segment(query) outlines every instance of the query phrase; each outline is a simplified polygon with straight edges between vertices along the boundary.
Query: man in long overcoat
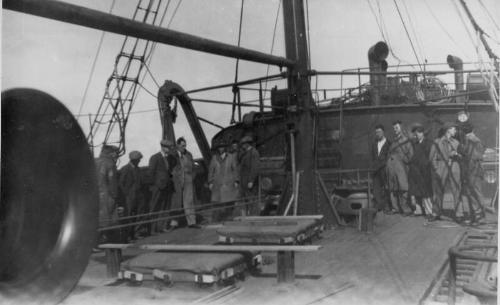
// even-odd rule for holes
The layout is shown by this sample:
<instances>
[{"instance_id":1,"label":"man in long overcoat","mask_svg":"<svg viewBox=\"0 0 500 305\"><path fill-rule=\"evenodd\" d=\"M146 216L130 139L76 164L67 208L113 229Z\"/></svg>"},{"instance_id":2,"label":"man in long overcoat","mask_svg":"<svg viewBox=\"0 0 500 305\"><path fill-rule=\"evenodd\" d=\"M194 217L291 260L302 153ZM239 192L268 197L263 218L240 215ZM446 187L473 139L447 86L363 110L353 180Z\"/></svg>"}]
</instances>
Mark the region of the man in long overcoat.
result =
<instances>
[{"instance_id":1,"label":"man in long overcoat","mask_svg":"<svg viewBox=\"0 0 500 305\"><path fill-rule=\"evenodd\" d=\"M149 206L149 212L157 212L171 209L171 199L174 189L172 181L172 168L176 160L170 156L169 153L173 148L173 142L165 139L160 142L161 147L161 151L151 156L149 162L148 170L153 183L151 187L151 198ZM149 227L149 233L152 234L163 230L167 230L166 223L169 223L163 220L151 223ZM159 217L166 217L167 213L153 216L154 218Z\"/></svg>"},{"instance_id":2,"label":"man in long overcoat","mask_svg":"<svg viewBox=\"0 0 500 305\"><path fill-rule=\"evenodd\" d=\"M391 197L392 205L398 209L401 214L410 215L412 210L409 202L408 193L408 165L413 155L413 148L411 142L403 133L401 120L393 123L393 128L395 136L390 146L388 155L387 166L387 175L388 187Z\"/></svg>"},{"instance_id":3,"label":"man in long overcoat","mask_svg":"<svg viewBox=\"0 0 500 305\"><path fill-rule=\"evenodd\" d=\"M237 160L237 154L226 152L226 143L219 141L216 144L216 151L212 158L209 166L208 179L209 187L211 191L211 202L216 203L226 203L230 206L234 205L234 201L239 197L239 170ZM215 222L216 221L222 220L232 215L233 209L227 206L226 209L222 211L216 211L213 213Z\"/></svg>"},{"instance_id":4,"label":"man in long overcoat","mask_svg":"<svg viewBox=\"0 0 500 305\"><path fill-rule=\"evenodd\" d=\"M443 200L445 191L448 190L452 193L456 215L458 217L460 217L460 210L458 206L460 202L459 194L461 189L460 168L458 161L459 156L458 151L459 142L454 137L457 131L455 123L447 122L443 126L444 134L436 139L431 147L429 158L431 163L432 177L433 201L433 216L430 220L432 221L440 218L443 207Z\"/></svg>"},{"instance_id":5,"label":"man in long overcoat","mask_svg":"<svg viewBox=\"0 0 500 305\"><path fill-rule=\"evenodd\" d=\"M479 138L473 133L473 127L469 122L462 127L464 135L464 142L459 152L463 155L462 165L463 164L462 170L465 172L462 174L463 184L465 188L464 192L467 197L473 222L477 222L485 217L484 208L484 198L482 192L482 181L484 178L484 171L482 165L483 156L485 149Z\"/></svg>"},{"instance_id":6,"label":"man in long overcoat","mask_svg":"<svg viewBox=\"0 0 500 305\"><path fill-rule=\"evenodd\" d=\"M375 141L371 145L372 170L373 188L373 193L377 209L387 214L393 214L392 207L387 189L386 163L387 162L390 143L386 138L384 134L384 125L377 125L375 128Z\"/></svg>"},{"instance_id":7,"label":"man in long overcoat","mask_svg":"<svg viewBox=\"0 0 500 305\"><path fill-rule=\"evenodd\" d=\"M256 148L251 145L253 141L251 136L246 135L240 141L241 149L241 153L239 157L240 177L241 195L245 201L249 204L242 208L242 212L243 216L256 215L260 215L260 202L256 202L249 203L251 201L255 199L248 200L248 198L257 195L258 189L257 185L260 166L260 155Z\"/></svg>"},{"instance_id":8,"label":"man in long overcoat","mask_svg":"<svg viewBox=\"0 0 500 305\"><path fill-rule=\"evenodd\" d=\"M409 184L409 195L414 197L417 205L414 216L424 214L428 216L432 215L432 200L431 165L429 159L430 150L433 142L426 138L424 132L425 131L423 126L419 124L415 124L412 128L412 132L415 136L413 144L413 155L410 161L408 178Z\"/></svg>"},{"instance_id":9,"label":"man in long overcoat","mask_svg":"<svg viewBox=\"0 0 500 305\"><path fill-rule=\"evenodd\" d=\"M129 153L130 161L119 170L119 185L125 199L125 216L131 216L144 213L145 198L141 188L142 184L140 172L139 164L143 156L139 151L133 151ZM129 239L134 239L138 238L139 230L141 226L128 227L128 235ZM139 219L130 219L135 222Z\"/></svg>"},{"instance_id":10,"label":"man in long overcoat","mask_svg":"<svg viewBox=\"0 0 500 305\"><path fill-rule=\"evenodd\" d=\"M176 159L176 166L173 168L172 173L175 191L173 197L173 209L179 209L183 207L188 227L195 228L200 228L196 223L196 217L194 201L194 197L193 180L194 176L193 169L194 163L192 154L186 149L186 140L181 136L176 142L176 150L174 154Z\"/></svg>"},{"instance_id":11,"label":"man in long overcoat","mask_svg":"<svg viewBox=\"0 0 500 305\"><path fill-rule=\"evenodd\" d=\"M118 178L116 164L119 148L112 145L103 145L100 155L95 161L99 194L99 218L100 226L108 226L116 224L118 216L116 203L118 194ZM101 234L101 242L105 242L118 241L119 236L119 232L115 230L111 231L107 231Z\"/></svg>"}]
</instances>

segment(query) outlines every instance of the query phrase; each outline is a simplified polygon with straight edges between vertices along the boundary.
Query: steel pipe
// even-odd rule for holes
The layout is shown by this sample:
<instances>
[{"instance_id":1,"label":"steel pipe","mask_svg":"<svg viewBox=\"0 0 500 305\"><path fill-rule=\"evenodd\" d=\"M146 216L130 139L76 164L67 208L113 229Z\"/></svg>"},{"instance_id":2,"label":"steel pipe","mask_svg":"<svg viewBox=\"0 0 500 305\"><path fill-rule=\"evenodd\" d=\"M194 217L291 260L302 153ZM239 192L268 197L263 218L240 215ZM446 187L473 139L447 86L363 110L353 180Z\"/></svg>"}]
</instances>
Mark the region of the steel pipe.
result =
<instances>
[{"instance_id":1,"label":"steel pipe","mask_svg":"<svg viewBox=\"0 0 500 305\"><path fill-rule=\"evenodd\" d=\"M33 15L114 33L134 37L207 53L267 64L290 67L294 66L295 62L286 58L275 56L252 50L243 48L164 28L147 24L95 10L63 2L51 0L2 0L3 8Z\"/></svg>"}]
</instances>

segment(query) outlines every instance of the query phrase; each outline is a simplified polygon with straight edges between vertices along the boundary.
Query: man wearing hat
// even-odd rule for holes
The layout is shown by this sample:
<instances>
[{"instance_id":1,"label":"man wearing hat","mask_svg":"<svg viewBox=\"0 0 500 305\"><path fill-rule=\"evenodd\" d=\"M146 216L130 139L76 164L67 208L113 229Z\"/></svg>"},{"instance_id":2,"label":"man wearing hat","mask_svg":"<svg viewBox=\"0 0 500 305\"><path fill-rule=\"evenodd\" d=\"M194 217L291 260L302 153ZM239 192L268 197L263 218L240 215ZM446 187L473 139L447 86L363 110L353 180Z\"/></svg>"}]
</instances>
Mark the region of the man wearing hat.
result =
<instances>
[{"instance_id":1,"label":"man wearing hat","mask_svg":"<svg viewBox=\"0 0 500 305\"><path fill-rule=\"evenodd\" d=\"M442 136L436 139L431 147L429 157L431 165L433 197L434 197L432 216L429 220L432 221L440 219L443 207L443 199L445 191L449 190L453 196L455 212L457 217L461 217L462 212L458 207L460 200L459 196L461 187L460 178L460 167L458 161L459 157L458 150L459 143L454 137L457 131L455 123L450 122L446 122L441 130L445 133Z\"/></svg>"},{"instance_id":2,"label":"man wearing hat","mask_svg":"<svg viewBox=\"0 0 500 305\"><path fill-rule=\"evenodd\" d=\"M209 166L208 177L209 188L211 191L211 202L216 203L225 203L228 205L232 206L237 199L239 194L239 171L236 156L237 155L226 151L227 144L221 139L215 143L216 152L212 158ZM226 207L226 209L214 211L213 216L214 221L224 220L228 217L232 216L233 211L233 207Z\"/></svg>"},{"instance_id":3,"label":"man wearing hat","mask_svg":"<svg viewBox=\"0 0 500 305\"><path fill-rule=\"evenodd\" d=\"M151 156L148 164L149 175L153 182L151 188L151 199L149 205L149 213L167 210L170 210L171 206L171 198L174 190L172 180L172 169L175 165L175 158L172 157L170 153L174 148L173 142L164 138L160 143L161 147L161 151ZM160 231L167 230L166 223L168 223L165 220L151 223L149 227L150 235ZM153 216L155 218L169 216L165 213Z\"/></svg>"},{"instance_id":4,"label":"man wearing hat","mask_svg":"<svg viewBox=\"0 0 500 305\"><path fill-rule=\"evenodd\" d=\"M413 149L414 152L409 164L409 172L408 176L409 184L409 195L415 198L416 204L413 216L424 215L430 216L432 213L432 202L431 200L432 196L431 169L429 159L430 150L433 142L427 139L424 133L424 128L421 124L417 123L412 126L411 132L414 134Z\"/></svg>"},{"instance_id":5,"label":"man wearing hat","mask_svg":"<svg viewBox=\"0 0 500 305\"><path fill-rule=\"evenodd\" d=\"M247 135L241 138L240 143L242 151L239 159L240 175L241 195L244 199L250 197L257 195L257 187L260 164L260 155L256 148L251 145L253 141L251 136ZM260 215L260 209L259 202L255 202L242 207L242 216Z\"/></svg>"},{"instance_id":6,"label":"man wearing hat","mask_svg":"<svg viewBox=\"0 0 500 305\"><path fill-rule=\"evenodd\" d=\"M116 202L118 195L118 178L116 164L118 158L119 148L113 145L103 145L100 155L95 161L99 194L99 220L100 226L108 226L116 224L118 216L116 208ZM101 242L118 242L119 236L119 232L115 230L111 231L107 231L101 235Z\"/></svg>"},{"instance_id":7,"label":"man wearing hat","mask_svg":"<svg viewBox=\"0 0 500 305\"><path fill-rule=\"evenodd\" d=\"M400 120L393 122L394 139L390 143L386 166L388 188L390 193L392 206L397 209L404 215L411 215L411 210L412 212L408 195L408 165L413 153L413 147L409 139L403 134L402 123Z\"/></svg>"},{"instance_id":8,"label":"man wearing hat","mask_svg":"<svg viewBox=\"0 0 500 305\"><path fill-rule=\"evenodd\" d=\"M130 216L144 213L144 196L141 189L141 180L139 164L143 156L139 151L133 151L129 153L130 161L119 170L119 185L125 199L125 215ZM127 228L129 241L130 240L139 238L139 233L140 226L136 226ZM132 221L137 221L137 219L133 219Z\"/></svg>"},{"instance_id":9,"label":"man wearing hat","mask_svg":"<svg viewBox=\"0 0 500 305\"><path fill-rule=\"evenodd\" d=\"M484 177L484 172L482 165L483 156L485 149L479 138L474 133L472 124L468 123L462 124L462 130L464 134L464 142L460 147L460 151L463 156L462 163L462 175L464 192L468 199L469 207L473 222L478 222L485 217L484 206L484 198L482 192L482 181Z\"/></svg>"}]
</instances>

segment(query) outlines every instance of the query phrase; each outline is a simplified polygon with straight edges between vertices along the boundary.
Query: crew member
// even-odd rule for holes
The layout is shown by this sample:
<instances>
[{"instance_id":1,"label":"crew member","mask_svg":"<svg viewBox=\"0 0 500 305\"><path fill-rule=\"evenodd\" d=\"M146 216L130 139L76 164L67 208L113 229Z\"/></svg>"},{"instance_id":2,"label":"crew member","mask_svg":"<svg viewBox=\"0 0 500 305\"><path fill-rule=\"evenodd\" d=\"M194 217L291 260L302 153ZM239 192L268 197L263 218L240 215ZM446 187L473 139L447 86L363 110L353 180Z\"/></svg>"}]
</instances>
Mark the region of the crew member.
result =
<instances>
[{"instance_id":1,"label":"crew member","mask_svg":"<svg viewBox=\"0 0 500 305\"><path fill-rule=\"evenodd\" d=\"M484 205L484 198L482 192L481 186L484 176L484 172L482 165L483 156L485 149L479 138L473 133L473 126L469 123L467 123L462 126L462 130L464 134L464 142L461 151L463 158L462 162L463 166L462 169L464 172L462 176L463 181L462 185L465 189L464 192L467 197L473 222L478 222L485 218Z\"/></svg>"},{"instance_id":2,"label":"crew member","mask_svg":"<svg viewBox=\"0 0 500 305\"><path fill-rule=\"evenodd\" d=\"M239 193L239 172L236 154L226 152L226 143L222 140L218 140L215 145L216 151L210 162L208 176L209 189L211 190L211 203L225 203L226 208L222 211L216 210L213 214L214 221L220 221L232 216L234 201L237 200Z\"/></svg>"},{"instance_id":3,"label":"crew member","mask_svg":"<svg viewBox=\"0 0 500 305\"><path fill-rule=\"evenodd\" d=\"M373 193L377 209L387 214L393 214L392 204L389 199L389 195L387 191L387 185L386 166L390 144L390 143L386 138L384 132L384 125L375 125L375 140L372 144L371 147L373 187Z\"/></svg>"},{"instance_id":4,"label":"crew member","mask_svg":"<svg viewBox=\"0 0 500 305\"><path fill-rule=\"evenodd\" d=\"M96 166L97 180L99 192L99 218L100 226L104 227L113 225L117 223L118 214L116 205L118 193L118 178L116 164L118 158L119 148L112 145L103 145L100 155L95 162ZM105 231L100 237L100 242L119 242L119 230L113 230L109 231Z\"/></svg>"},{"instance_id":5,"label":"crew member","mask_svg":"<svg viewBox=\"0 0 500 305\"><path fill-rule=\"evenodd\" d=\"M429 158L431 163L432 177L433 203L432 217L428 220L432 221L440 219L443 207L443 199L445 191L449 189L453 197L456 216L460 217L458 206L460 201L460 167L458 161L459 155L457 150L460 143L454 137L457 131L455 123L447 122L443 128L444 134L440 137L436 139L431 147Z\"/></svg>"},{"instance_id":6,"label":"crew member","mask_svg":"<svg viewBox=\"0 0 500 305\"><path fill-rule=\"evenodd\" d=\"M175 190L173 199L174 209L183 208L186 219L188 227L193 228L200 228L200 226L196 224L196 218L194 202L193 181L193 166L194 164L192 155L186 148L186 141L182 136L176 140L177 148L175 152L177 163L172 172Z\"/></svg>"},{"instance_id":7,"label":"crew member","mask_svg":"<svg viewBox=\"0 0 500 305\"><path fill-rule=\"evenodd\" d=\"M413 148L411 143L407 137L403 133L402 126L402 122L398 120L393 123L393 129L395 136L390 146L387 164L387 171L388 187L390 194L393 207L397 207L400 213L406 216L411 214L412 210L409 203L408 192L408 166L413 154Z\"/></svg>"},{"instance_id":8,"label":"crew member","mask_svg":"<svg viewBox=\"0 0 500 305\"><path fill-rule=\"evenodd\" d=\"M411 130L414 135L413 150L413 155L409 164L409 173L408 177L409 185L409 195L414 197L416 202L416 206L413 216L422 215L430 216L432 213L432 203L431 199L432 195L431 168L429 157L432 142L425 137L424 132L424 127L420 124L415 124Z\"/></svg>"},{"instance_id":9,"label":"crew member","mask_svg":"<svg viewBox=\"0 0 500 305\"><path fill-rule=\"evenodd\" d=\"M125 198L125 202L126 216L131 216L144 213L145 203L144 195L141 189L141 178L139 164L143 156L139 151L133 151L129 153L130 161L119 170L119 186ZM133 226L128 228L128 238L131 240L139 238L140 230L141 226ZM138 220L138 219L133 218L129 221L134 222Z\"/></svg>"},{"instance_id":10,"label":"crew member","mask_svg":"<svg viewBox=\"0 0 500 305\"><path fill-rule=\"evenodd\" d=\"M172 181L172 169L175 163L175 159L168 154L173 148L173 142L169 140L165 139L160 141L161 151L151 156L149 160L149 167L148 165L149 174L153 182L151 188L151 198L149 206L149 211L150 213L168 210L171 210L171 199L174 189ZM169 229L165 224L169 222L162 220L164 221L158 221L152 222L149 226L149 233L152 234L162 231L166 231ZM164 217L168 216L164 213L153 216L154 217Z\"/></svg>"},{"instance_id":11,"label":"crew member","mask_svg":"<svg viewBox=\"0 0 500 305\"><path fill-rule=\"evenodd\" d=\"M241 149L241 153L239 157L240 176L241 194L244 200L248 204L242 207L242 216L255 215L260 215L260 201L249 203L254 199L249 199L257 194L258 189L257 188L258 179L260 164L260 158L259 153L256 148L252 146L252 137L247 135L240 140Z\"/></svg>"}]
</instances>

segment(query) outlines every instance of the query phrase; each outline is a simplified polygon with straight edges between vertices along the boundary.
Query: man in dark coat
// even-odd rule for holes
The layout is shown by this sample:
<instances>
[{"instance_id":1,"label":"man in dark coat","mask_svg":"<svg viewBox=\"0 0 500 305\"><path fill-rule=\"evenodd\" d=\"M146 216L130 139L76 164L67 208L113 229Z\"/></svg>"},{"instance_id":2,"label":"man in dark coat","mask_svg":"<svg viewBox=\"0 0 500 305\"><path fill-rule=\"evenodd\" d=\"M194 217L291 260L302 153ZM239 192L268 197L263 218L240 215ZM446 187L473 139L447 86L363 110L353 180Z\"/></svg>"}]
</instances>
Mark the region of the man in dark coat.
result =
<instances>
[{"instance_id":1,"label":"man in dark coat","mask_svg":"<svg viewBox=\"0 0 500 305\"><path fill-rule=\"evenodd\" d=\"M257 195L258 189L257 185L260 166L260 155L256 148L251 145L253 141L251 136L246 135L240 140L241 148L241 155L239 156L240 176L241 195L244 199L244 201L249 202L246 198L252 197ZM261 210L259 199L258 200L243 207L242 212L243 216L259 215Z\"/></svg>"},{"instance_id":2,"label":"man in dark coat","mask_svg":"<svg viewBox=\"0 0 500 305\"><path fill-rule=\"evenodd\" d=\"M185 148L187 144L185 138L181 137L176 141L176 150L172 155L176 160L176 164L172 169L173 180L174 184L173 207L175 209L184 209L184 213L188 227L193 228L200 228L200 226L196 224L196 217L194 199L194 192L193 183L194 173L193 171L194 163L192 154ZM176 225L176 222L171 223Z\"/></svg>"},{"instance_id":3,"label":"man in dark coat","mask_svg":"<svg viewBox=\"0 0 500 305\"><path fill-rule=\"evenodd\" d=\"M154 212L170 210L171 206L171 198L174 190L173 187L171 171L176 160L170 156L169 153L173 148L173 142L165 139L160 142L161 146L161 151L151 156L148 168L150 177L152 178L153 184L151 187L151 198L149 206L149 212ZM169 229L166 226L167 221L159 221L157 222L153 222L149 227L150 234ZM164 217L169 216L165 213L152 217Z\"/></svg>"},{"instance_id":4,"label":"man in dark coat","mask_svg":"<svg viewBox=\"0 0 500 305\"><path fill-rule=\"evenodd\" d=\"M119 185L125 199L125 216L131 216L144 213L145 199L141 189L141 182L139 164L143 156L139 151L131 151L129 155L130 162L121 168L119 172ZM130 240L139 238L140 226L128 227L128 237ZM129 221L136 221L139 219L131 219Z\"/></svg>"},{"instance_id":5,"label":"man in dark coat","mask_svg":"<svg viewBox=\"0 0 500 305\"><path fill-rule=\"evenodd\" d=\"M482 160L485 149L481 141L473 132L473 126L469 123L467 123L462 126L462 130L464 134L464 141L459 151L463 157L462 162L462 175L464 191L463 191L467 197L472 218L472 221L478 222L485 217L484 208L484 198L482 192L481 185L484 178L484 171L482 167Z\"/></svg>"},{"instance_id":6,"label":"man in dark coat","mask_svg":"<svg viewBox=\"0 0 500 305\"><path fill-rule=\"evenodd\" d=\"M422 215L432 215L432 203L431 199L432 195L431 168L429 157L432 142L425 137L424 132L424 127L419 124L415 124L411 130L415 137L413 143L413 155L409 164L409 173L408 177L409 183L409 195L414 197L417 205L413 216Z\"/></svg>"},{"instance_id":7,"label":"man in dark coat","mask_svg":"<svg viewBox=\"0 0 500 305\"><path fill-rule=\"evenodd\" d=\"M118 147L111 145L103 145L100 155L95 161L99 194L99 222L101 227L109 226L117 224L118 213L116 204L118 195L118 178L116 164L119 150ZM105 231L100 238L100 242L119 242L119 231L115 230L110 231Z\"/></svg>"},{"instance_id":8,"label":"man in dark coat","mask_svg":"<svg viewBox=\"0 0 500 305\"><path fill-rule=\"evenodd\" d=\"M411 210L410 201L408 195L408 165L413 153L413 147L408 138L404 135L401 121L395 121L393 124L393 128L395 136L393 141L391 143L386 168L388 184L388 188L390 192L393 206L399 210L399 212L405 215L411 215Z\"/></svg>"},{"instance_id":9,"label":"man in dark coat","mask_svg":"<svg viewBox=\"0 0 500 305\"><path fill-rule=\"evenodd\" d=\"M373 193L377 209L387 214L393 214L392 207L387 189L386 165L390 143L386 138L384 134L384 125L375 125L375 141L371 145L372 170L373 188Z\"/></svg>"}]
</instances>

